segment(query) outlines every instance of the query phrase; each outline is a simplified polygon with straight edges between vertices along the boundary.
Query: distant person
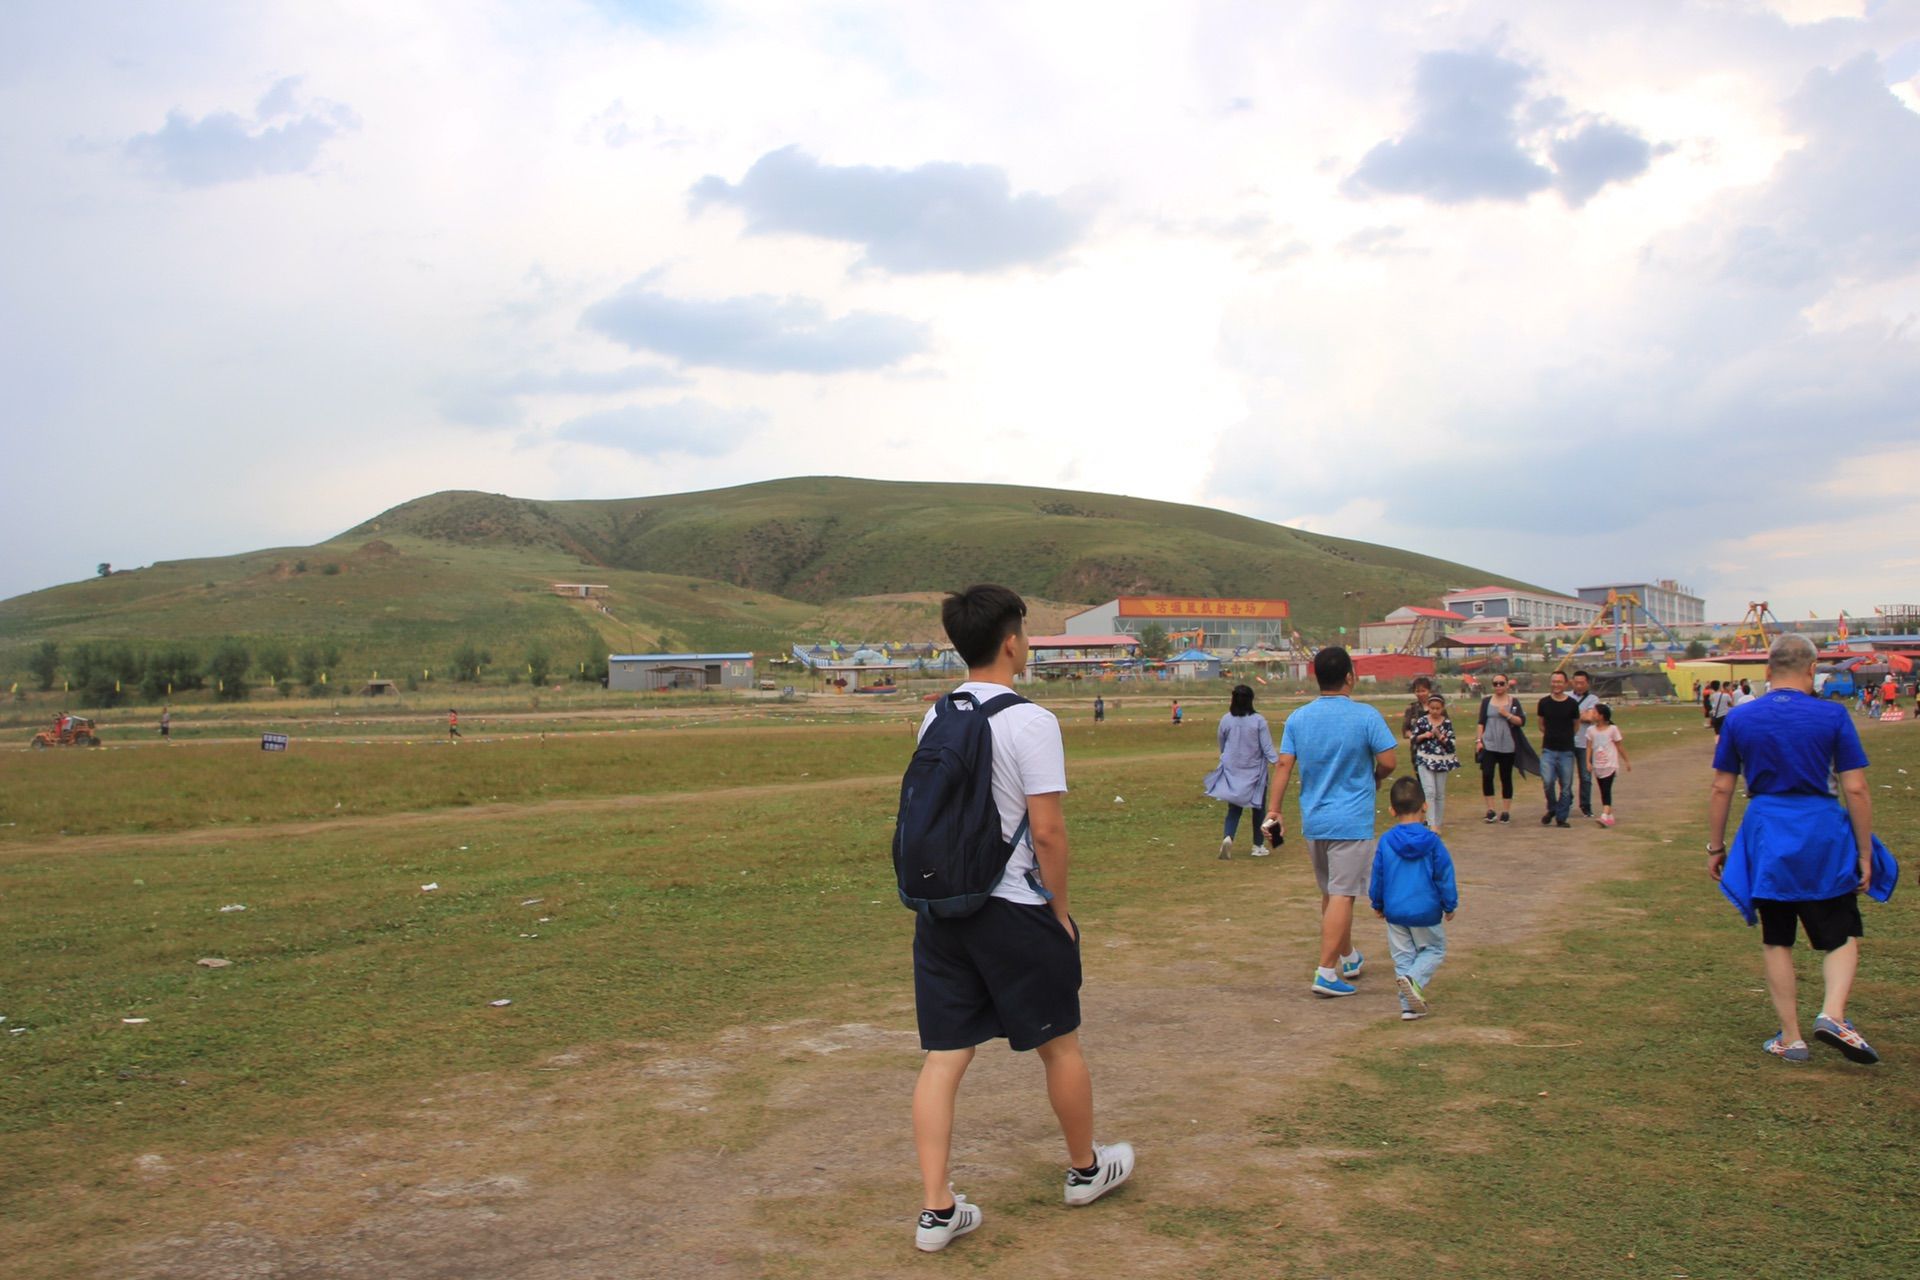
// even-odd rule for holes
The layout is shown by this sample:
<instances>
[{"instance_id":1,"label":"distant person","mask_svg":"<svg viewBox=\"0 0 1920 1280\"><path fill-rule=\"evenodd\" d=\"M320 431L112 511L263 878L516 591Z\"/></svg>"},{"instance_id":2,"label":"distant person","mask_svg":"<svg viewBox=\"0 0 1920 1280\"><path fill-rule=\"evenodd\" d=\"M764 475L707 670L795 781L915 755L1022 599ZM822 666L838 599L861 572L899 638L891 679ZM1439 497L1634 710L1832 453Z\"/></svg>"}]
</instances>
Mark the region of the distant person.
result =
<instances>
[{"instance_id":1,"label":"distant person","mask_svg":"<svg viewBox=\"0 0 1920 1280\"><path fill-rule=\"evenodd\" d=\"M448 730L450 739L458 739L462 737L459 727L459 718L457 710L450 708L448 714Z\"/></svg>"},{"instance_id":2,"label":"distant person","mask_svg":"<svg viewBox=\"0 0 1920 1280\"><path fill-rule=\"evenodd\" d=\"M1182 723L1182 709L1178 700L1176 699L1172 701L1171 714L1171 723L1177 726Z\"/></svg>"},{"instance_id":3,"label":"distant person","mask_svg":"<svg viewBox=\"0 0 1920 1280\"><path fill-rule=\"evenodd\" d=\"M1412 683L1410 702L1403 712L1401 731L1401 738L1411 737L1414 722L1426 714L1427 697L1433 692L1433 684L1431 679L1423 675L1416 677Z\"/></svg>"},{"instance_id":4,"label":"distant person","mask_svg":"<svg viewBox=\"0 0 1920 1280\"><path fill-rule=\"evenodd\" d=\"M1700 697L1704 724L1711 729L1713 721L1713 706L1720 687L1719 681L1713 680L1701 689Z\"/></svg>"},{"instance_id":5,"label":"distant person","mask_svg":"<svg viewBox=\"0 0 1920 1280\"><path fill-rule=\"evenodd\" d=\"M1883 716L1885 707L1890 707L1897 703L1899 696L1899 687L1890 670L1881 688L1881 701L1883 705Z\"/></svg>"},{"instance_id":6,"label":"distant person","mask_svg":"<svg viewBox=\"0 0 1920 1280\"><path fill-rule=\"evenodd\" d=\"M1576 773L1575 740L1581 714L1579 701L1569 693L1567 675L1555 670L1550 677L1550 693L1537 701L1536 712L1540 726L1540 757L1545 807L1540 824L1568 828Z\"/></svg>"},{"instance_id":7,"label":"distant person","mask_svg":"<svg viewBox=\"0 0 1920 1280\"><path fill-rule=\"evenodd\" d=\"M1486 802L1485 821L1490 824L1497 820L1493 803L1495 774L1499 776L1501 801L1497 821L1508 824L1513 793L1513 773L1524 738L1521 733L1525 720L1524 710L1510 691L1508 677L1496 673L1490 680L1490 694L1482 700L1478 719L1475 756L1481 767L1483 797Z\"/></svg>"},{"instance_id":8,"label":"distant person","mask_svg":"<svg viewBox=\"0 0 1920 1280\"><path fill-rule=\"evenodd\" d=\"M1740 706L1752 701L1757 696L1752 689L1749 678L1741 678L1734 696L1734 706Z\"/></svg>"},{"instance_id":9,"label":"distant person","mask_svg":"<svg viewBox=\"0 0 1920 1280\"><path fill-rule=\"evenodd\" d=\"M1602 807L1598 823L1606 828L1616 825L1611 805L1616 774L1621 771L1631 772L1631 765L1622 743L1623 733L1613 724L1610 705L1598 702L1591 713L1586 752L1589 771L1598 784Z\"/></svg>"},{"instance_id":10,"label":"distant person","mask_svg":"<svg viewBox=\"0 0 1920 1280\"><path fill-rule=\"evenodd\" d=\"M1097 695L1093 704L1093 718L1096 723L1103 722L1105 717L1105 702L1102 696Z\"/></svg>"},{"instance_id":11,"label":"distant person","mask_svg":"<svg viewBox=\"0 0 1920 1280\"><path fill-rule=\"evenodd\" d=\"M1592 784L1587 747L1593 710L1599 703L1599 698L1592 690L1592 676L1586 670L1575 670L1572 675L1572 695L1580 705L1580 717L1575 736L1575 760L1578 773L1578 791L1579 813L1586 818L1592 818Z\"/></svg>"},{"instance_id":12,"label":"distant person","mask_svg":"<svg viewBox=\"0 0 1920 1280\"><path fill-rule=\"evenodd\" d=\"M1353 902L1366 891L1372 846L1376 791L1381 780L1393 774L1397 761L1396 740L1378 710L1350 698L1356 677L1351 655L1341 646L1328 646L1315 653L1312 666L1321 695L1286 718L1272 785L1268 788L1268 824L1277 841L1285 834L1281 808L1296 767L1301 775L1302 829L1321 895L1321 940L1319 962L1309 989L1317 996L1342 997L1357 993L1351 981L1361 975L1365 959L1352 943Z\"/></svg>"},{"instance_id":13,"label":"distant person","mask_svg":"<svg viewBox=\"0 0 1920 1280\"><path fill-rule=\"evenodd\" d=\"M1879 720L1883 709L1879 689L1871 686L1866 690L1867 710L1868 719Z\"/></svg>"},{"instance_id":14,"label":"distant person","mask_svg":"<svg viewBox=\"0 0 1920 1280\"><path fill-rule=\"evenodd\" d=\"M159 724L159 733L164 742L170 743L170 731L171 721L170 706L163 706Z\"/></svg>"},{"instance_id":15,"label":"distant person","mask_svg":"<svg viewBox=\"0 0 1920 1280\"><path fill-rule=\"evenodd\" d=\"M1728 681L1716 690L1710 704L1710 722L1717 741L1723 731L1725 720L1733 708L1733 681Z\"/></svg>"},{"instance_id":16,"label":"distant person","mask_svg":"<svg viewBox=\"0 0 1920 1280\"><path fill-rule=\"evenodd\" d=\"M1444 698L1439 693L1429 693L1425 712L1414 721L1408 736L1415 761L1416 777L1426 798L1426 824L1437 833L1442 830L1448 775L1460 767L1454 728L1446 712Z\"/></svg>"},{"instance_id":17,"label":"distant person","mask_svg":"<svg viewBox=\"0 0 1920 1280\"><path fill-rule=\"evenodd\" d=\"M1388 797L1396 823L1378 842L1372 858L1368 894L1372 910L1386 921L1389 946L1395 969L1402 1021L1417 1020L1430 1012L1426 988L1445 957L1446 943L1444 922L1451 921L1459 906L1452 858L1438 835L1422 823L1428 817L1422 792L1412 777L1395 780Z\"/></svg>"},{"instance_id":18,"label":"distant person","mask_svg":"<svg viewBox=\"0 0 1920 1280\"><path fill-rule=\"evenodd\" d=\"M1890 853L1872 836L1872 799L1866 772L1870 761L1846 712L1811 696L1815 647L1805 636L1787 633L1769 647L1769 694L1732 715L1716 749L1710 798L1707 870L1749 924L1760 922L1767 987L1781 1028L1761 1046L1764 1052L1789 1062L1806 1062L1810 1056L1800 1025L1792 948L1801 929L1823 958L1824 999L1814 1026L1814 1036L1857 1063L1877 1063L1879 1055L1846 1018L1864 930L1857 896L1863 892L1884 901L1898 872ZM1734 794L1743 777L1749 801L1730 849L1724 838Z\"/></svg>"},{"instance_id":19,"label":"distant person","mask_svg":"<svg viewBox=\"0 0 1920 1280\"><path fill-rule=\"evenodd\" d=\"M939 714L988 714L991 748L990 790L1002 837L1013 846L1003 874L978 912L956 917L916 916L913 949L915 1004L924 1062L912 1097L913 1132L925 1197L914 1235L917 1249L933 1253L981 1225L981 1209L954 1193L950 1180L950 1150L957 1092L979 1044L1004 1037L1015 1052L1036 1051L1044 1069L1048 1096L1070 1156L1062 1193L1068 1206L1087 1205L1128 1180L1136 1160L1130 1144L1095 1144L1092 1084L1078 1037L1082 970L1079 931L1069 911L1069 848L1062 798L1067 789L1063 740L1054 714L1015 695L1012 686L1028 659L1024 600L1006 586L980 585L947 596L942 607L943 626L969 671L967 681L926 713L922 736Z\"/></svg>"},{"instance_id":20,"label":"distant person","mask_svg":"<svg viewBox=\"0 0 1920 1280\"><path fill-rule=\"evenodd\" d=\"M1241 683L1232 689L1229 711L1221 717L1218 729L1220 760L1217 768L1207 775L1203 786L1208 797L1227 803L1218 859L1228 861L1243 811L1252 811L1252 857L1267 857L1262 819L1270 770L1278 758L1267 720L1254 710L1254 692L1251 687Z\"/></svg>"}]
</instances>

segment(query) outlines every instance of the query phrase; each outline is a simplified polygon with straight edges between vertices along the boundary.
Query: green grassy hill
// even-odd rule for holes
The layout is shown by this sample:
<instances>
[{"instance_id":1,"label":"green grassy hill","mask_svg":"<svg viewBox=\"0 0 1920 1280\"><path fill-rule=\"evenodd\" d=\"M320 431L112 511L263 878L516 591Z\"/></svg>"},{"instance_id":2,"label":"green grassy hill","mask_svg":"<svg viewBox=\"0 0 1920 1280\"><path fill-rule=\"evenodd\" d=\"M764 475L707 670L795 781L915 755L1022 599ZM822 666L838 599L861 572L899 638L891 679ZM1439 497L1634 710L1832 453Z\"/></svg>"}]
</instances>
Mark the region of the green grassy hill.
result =
<instances>
[{"instance_id":1,"label":"green grassy hill","mask_svg":"<svg viewBox=\"0 0 1920 1280\"><path fill-rule=\"evenodd\" d=\"M26 656L38 642L211 645L232 635L255 647L332 644L342 651L342 670L391 674L442 666L467 641L492 651L496 667L517 662L534 644L546 647L561 672L594 654L659 647L783 651L792 640L937 637L937 590L981 579L1007 581L1035 601L1034 631L1057 628L1071 608L1130 592L1287 597L1299 627L1311 636L1406 603L1430 601L1447 586L1506 580L1473 568L1403 551L1317 535L1201 508L1124 497L1018 487L803 478L705 492L626 500L543 502L470 492L440 492L397 507L323 544L172 562L0 600L0 680L26 682ZM584 580L609 584L611 613L549 593L550 582Z\"/></svg>"},{"instance_id":2,"label":"green grassy hill","mask_svg":"<svg viewBox=\"0 0 1920 1280\"><path fill-rule=\"evenodd\" d=\"M727 581L793 599L819 601L945 586L950 576L1003 581L1037 597L1093 604L1119 594L1159 592L1287 598L1309 630L1345 622L1353 608L1343 593L1360 590L1366 608L1376 614L1404 603L1433 600L1447 586L1510 581L1467 566L1409 552L1311 533L1214 510L1144 499L1014 486L911 483L808 477L689 494L607 501L538 502L470 492L444 492L401 505L348 533L348 538L405 534L473 546L548 548L605 565Z\"/></svg>"}]
</instances>

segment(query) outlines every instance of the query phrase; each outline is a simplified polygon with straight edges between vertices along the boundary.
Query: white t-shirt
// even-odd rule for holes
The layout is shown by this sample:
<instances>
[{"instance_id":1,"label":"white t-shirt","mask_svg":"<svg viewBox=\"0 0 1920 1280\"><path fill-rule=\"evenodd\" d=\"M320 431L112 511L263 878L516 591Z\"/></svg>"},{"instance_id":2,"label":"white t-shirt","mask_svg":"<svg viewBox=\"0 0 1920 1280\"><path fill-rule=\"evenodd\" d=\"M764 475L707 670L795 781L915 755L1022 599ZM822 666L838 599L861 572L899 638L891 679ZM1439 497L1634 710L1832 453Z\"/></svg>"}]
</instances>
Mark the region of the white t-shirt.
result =
<instances>
[{"instance_id":1,"label":"white t-shirt","mask_svg":"<svg viewBox=\"0 0 1920 1280\"><path fill-rule=\"evenodd\" d=\"M1067 792L1063 741L1055 714L1033 703L1024 703L1001 711L988 722L993 744L993 792L1005 839L1011 839L1027 814L1027 796ZM1032 889L1026 878L1029 871L1038 876L1034 846L1029 832L1011 854L1001 882L991 895L1014 903L1043 904L1046 900ZM967 681L955 691L971 693L980 704L1013 690L994 683ZM920 727L921 735L932 721L938 707L929 707ZM962 708L957 714L972 714Z\"/></svg>"},{"instance_id":2,"label":"white t-shirt","mask_svg":"<svg viewBox=\"0 0 1920 1280\"><path fill-rule=\"evenodd\" d=\"M1591 692L1579 697L1579 707L1583 717L1577 722L1574 740L1575 750L1583 750L1587 744L1591 724L1585 719L1585 715L1601 702L1597 694Z\"/></svg>"}]
</instances>

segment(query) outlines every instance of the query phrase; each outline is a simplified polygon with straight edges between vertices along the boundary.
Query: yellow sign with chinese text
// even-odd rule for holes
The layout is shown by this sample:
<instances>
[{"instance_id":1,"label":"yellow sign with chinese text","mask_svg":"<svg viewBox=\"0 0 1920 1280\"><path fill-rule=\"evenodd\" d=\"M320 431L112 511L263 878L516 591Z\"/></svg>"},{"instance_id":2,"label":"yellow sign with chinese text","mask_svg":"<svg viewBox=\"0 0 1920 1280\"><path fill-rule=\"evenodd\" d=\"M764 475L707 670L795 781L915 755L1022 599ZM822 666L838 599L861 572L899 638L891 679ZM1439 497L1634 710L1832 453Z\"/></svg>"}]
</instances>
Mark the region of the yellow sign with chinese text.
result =
<instances>
[{"instance_id":1,"label":"yellow sign with chinese text","mask_svg":"<svg viewBox=\"0 0 1920 1280\"><path fill-rule=\"evenodd\" d=\"M1289 616L1289 606L1285 600L1193 598L1188 597L1120 597L1118 601L1118 616L1128 618L1181 619L1214 618L1232 620L1286 620Z\"/></svg>"}]
</instances>

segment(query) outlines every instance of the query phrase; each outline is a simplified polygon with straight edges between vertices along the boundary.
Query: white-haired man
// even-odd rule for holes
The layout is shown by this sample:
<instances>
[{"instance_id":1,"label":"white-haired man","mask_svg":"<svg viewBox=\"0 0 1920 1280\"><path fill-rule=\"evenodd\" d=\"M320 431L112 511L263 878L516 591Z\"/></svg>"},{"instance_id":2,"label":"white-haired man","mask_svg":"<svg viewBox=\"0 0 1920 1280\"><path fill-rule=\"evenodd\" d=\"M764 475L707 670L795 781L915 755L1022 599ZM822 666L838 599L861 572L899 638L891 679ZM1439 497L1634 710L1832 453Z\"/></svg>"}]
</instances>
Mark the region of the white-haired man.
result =
<instances>
[{"instance_id":1,"label":"white-haired man","mask_svg":"<svg viewBox=\"0 0 1920 1280\"><path fill-rule=\"evenodd\" d=\"M1750 924L1760 921L1767 986L1780 1020L1780 1030L1761 1047L1788 1062L1804 1062L1811 1056L1800 1032L1792 948L1799 927L1823 957L1824 1001L1813 1034L1857 1063L1876 1063L1879 1056L1846 1018L1846 1006L1857 969L1862 925L1858 893L1885 898L1898 871L1871 833L1872 805L1866 774L1868 760L1851 719L1842 706L1812 696L1815 648L1804 636L1789 634L1776 639L1769 652L1769 693L1731 711L1716 748L1710 804L1707 870ZM1750 801L1730 850L1724 839L1731 801L1742 773Z\"/></svg>"}]
</instances>

